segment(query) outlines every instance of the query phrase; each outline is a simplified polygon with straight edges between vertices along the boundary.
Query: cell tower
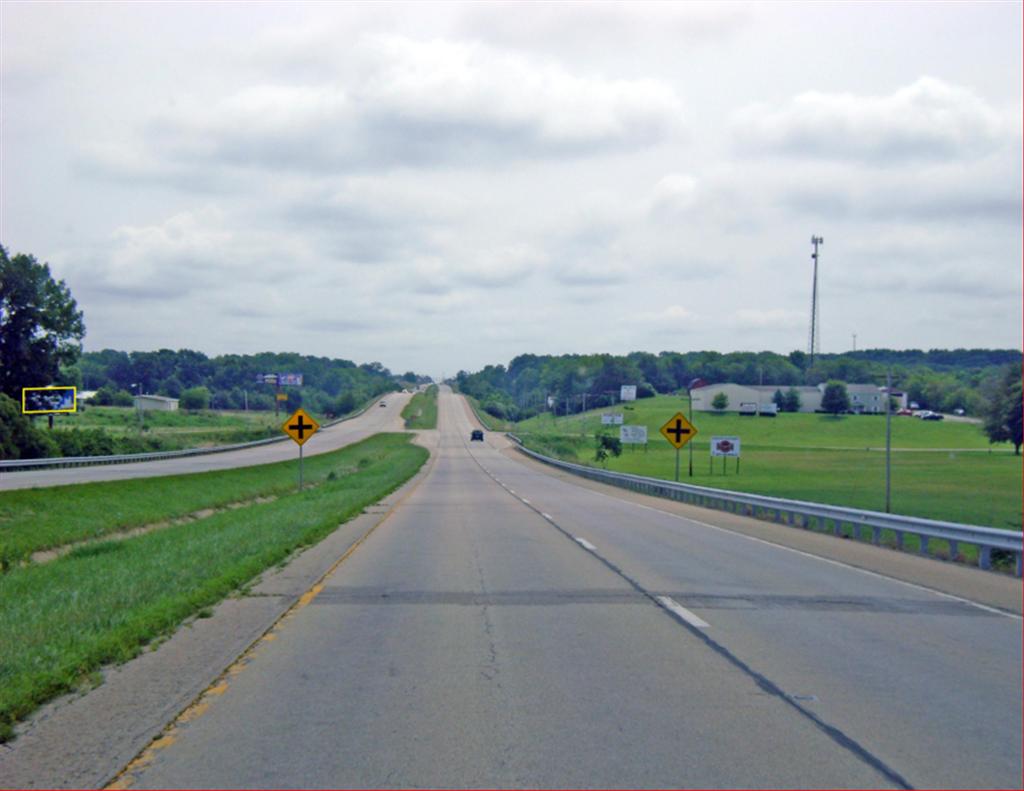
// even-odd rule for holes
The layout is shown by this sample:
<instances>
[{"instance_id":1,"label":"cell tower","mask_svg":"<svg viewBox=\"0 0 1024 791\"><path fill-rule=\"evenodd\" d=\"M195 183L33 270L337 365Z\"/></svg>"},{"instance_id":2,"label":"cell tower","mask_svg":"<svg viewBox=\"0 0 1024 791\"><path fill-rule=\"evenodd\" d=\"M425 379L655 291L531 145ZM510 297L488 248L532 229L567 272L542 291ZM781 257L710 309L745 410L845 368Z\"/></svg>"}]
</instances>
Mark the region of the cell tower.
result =
<instances>
[{"instance_id":1,"label":"cell tower","mask_svg":"<svg viewBox=\"0 0 1024 791\"><path fill-rule=\"evenodd\" d=\"M809 355L809 367L813 366L815 353L820 353L820 333L818 325L818 259L819 255L818 250L819 245L823 245L823 237L812 236L811 242L814 248L812 255L813 265L813 275L810 325L808 351Z\"/></svg>"}]
</instances>

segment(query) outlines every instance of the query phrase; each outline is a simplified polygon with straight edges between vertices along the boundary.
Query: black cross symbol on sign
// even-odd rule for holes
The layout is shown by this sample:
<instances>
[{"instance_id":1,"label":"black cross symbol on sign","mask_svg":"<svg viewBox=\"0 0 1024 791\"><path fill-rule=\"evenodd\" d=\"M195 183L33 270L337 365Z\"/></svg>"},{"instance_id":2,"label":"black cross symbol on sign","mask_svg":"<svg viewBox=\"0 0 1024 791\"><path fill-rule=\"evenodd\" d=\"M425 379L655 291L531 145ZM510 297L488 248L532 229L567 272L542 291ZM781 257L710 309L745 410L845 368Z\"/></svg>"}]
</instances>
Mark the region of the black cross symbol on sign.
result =
<instances>
[{"instance_id":1,"label":"black cross symbol on sign","mask_svg":"<svg viewBox=\"0 0 1024 791\"><path fill-rule=\"evenodd\" d=\"M683 428L682 421L677 418L675 425L667 429L667 433L674 435L676 444L682 443L682 435L688 435L691 433L691 429L687 428Z\"/></svg>"},{"instance_id":2,"label":"black cross symbol on sign","mask_svg":"<svg viewBox=\"0 0 1024 791\"><path fill-rule=\"evenodd\" d=\"M315 430L314 424L306 424L304 421L304 416L300 414L296 423L294 423L288 426L289 430L296 431L298 434L300 440L305 440L304 433L307 430Z\"/></svg>"}]
</instances>

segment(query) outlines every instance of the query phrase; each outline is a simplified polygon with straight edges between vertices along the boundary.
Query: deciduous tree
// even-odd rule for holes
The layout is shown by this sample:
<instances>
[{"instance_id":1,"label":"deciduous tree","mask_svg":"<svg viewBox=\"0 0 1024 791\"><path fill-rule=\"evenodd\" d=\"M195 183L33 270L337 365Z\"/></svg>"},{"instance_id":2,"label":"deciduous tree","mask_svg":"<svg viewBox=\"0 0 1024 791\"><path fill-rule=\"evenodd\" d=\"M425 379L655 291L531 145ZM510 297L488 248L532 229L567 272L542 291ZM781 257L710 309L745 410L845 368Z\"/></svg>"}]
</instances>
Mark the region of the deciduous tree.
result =
<instances>
[{"instance_id":1,"label":"deciduous tree","mask_svg":"<svg viewBox=\"0 0 1024 791\"><path fill-rule=\"evenodd\" d=\"M64 281L54 281L47 264L40 264L32 255L20 254L10 258L6 250L0 245L0 391L20 403L22 387L47 386L58 379L60 366L74 364L81 351L80 342L85 333L83 316Z\"/></svg>"}]
</instances>

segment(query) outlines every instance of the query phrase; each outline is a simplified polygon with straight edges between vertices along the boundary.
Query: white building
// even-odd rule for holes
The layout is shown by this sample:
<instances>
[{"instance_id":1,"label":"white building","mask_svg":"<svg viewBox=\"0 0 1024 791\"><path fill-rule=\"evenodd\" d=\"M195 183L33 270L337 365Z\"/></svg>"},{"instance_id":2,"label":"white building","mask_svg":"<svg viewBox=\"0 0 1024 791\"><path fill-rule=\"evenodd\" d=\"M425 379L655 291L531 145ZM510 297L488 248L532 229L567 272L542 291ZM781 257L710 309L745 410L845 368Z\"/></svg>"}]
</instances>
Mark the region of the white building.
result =
<instances>
[{"instance_id":1,"label":"white building","mask_svg":"<svg viewBox=\"0 0 1024 791\"><path fill-rule=\"evenodd\" d=\"M781 390L784 395L792 388L788 385L767 385L753 386L723 383L693 389L691 393L694 411L715 411L711 404L717 393L724 393L728 399L727 411L739 411L741 404L757 404L759 412L772 403L774 394ZM873 384L846 384L852 410L858 413L885 413L884 388ZM822 383L816 387L802 386L793 387L800 397L800 412L812 413L820 410L826 384ZM906 393L893 391L892 395L897 401L897 408L906 407Z\"/></svg>"},{"instance_id":2,"label":"white building","mask_svg":"<svg viewBox=\"0 0 1024 791\"><path fill-rule=\"evenodd\" d=\"M179 399L170 398L156 395L148 395L144 394L133 397L135 408L141 410L170 411L177 411L179 407Z\"/></svg>"}]
</instances>

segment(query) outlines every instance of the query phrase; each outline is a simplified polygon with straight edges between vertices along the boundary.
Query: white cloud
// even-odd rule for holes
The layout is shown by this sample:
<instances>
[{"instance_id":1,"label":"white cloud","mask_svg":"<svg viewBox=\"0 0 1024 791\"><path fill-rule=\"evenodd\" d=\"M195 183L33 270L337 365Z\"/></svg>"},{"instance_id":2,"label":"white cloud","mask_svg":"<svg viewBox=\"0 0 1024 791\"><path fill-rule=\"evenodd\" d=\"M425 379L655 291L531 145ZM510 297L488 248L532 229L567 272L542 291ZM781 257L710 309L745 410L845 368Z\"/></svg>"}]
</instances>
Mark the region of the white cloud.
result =
<instances>
[{"instance_id":1,"label":"white cloud","mask_svg":"<svg viewBox=\"0 0 1024 791\"><path fill-rule=\"evenodd\" d=\"M979 157L1010 144L1020 136L1019 107L1009 111L998 110L969 89L929 77L923 78L888 95L870 96L816 91L799 94L784 107L776 108L763 104L750 106L735 113L732 130L741 146L755 153L777 153L802 157L880 162Z\"/></svg>"},{"instance_id":2,"label":"white cloud","mask_svg":"<svg viewBox=\"0 0 1024 791\"><path fill-rule=\"evenodd\" d=\"M488 47L480 43L437 39L426 41L392 35L363 34L351 48L348 59L338 64L331 79L297 84L288 82L249 85L211 104L204 100L184 101L152 120L145 131L152 150L171 163L292 170L314 173L367 170L381 165L500 164L521 158L579 156L607 150L630 150L670 138L685 127L681 103L670 84L656 79L611 79L577 75L552 60Z\"/></svg>"}]
</instances>

